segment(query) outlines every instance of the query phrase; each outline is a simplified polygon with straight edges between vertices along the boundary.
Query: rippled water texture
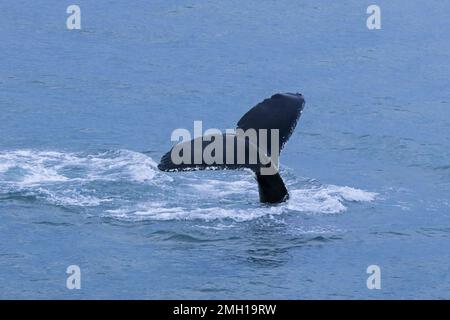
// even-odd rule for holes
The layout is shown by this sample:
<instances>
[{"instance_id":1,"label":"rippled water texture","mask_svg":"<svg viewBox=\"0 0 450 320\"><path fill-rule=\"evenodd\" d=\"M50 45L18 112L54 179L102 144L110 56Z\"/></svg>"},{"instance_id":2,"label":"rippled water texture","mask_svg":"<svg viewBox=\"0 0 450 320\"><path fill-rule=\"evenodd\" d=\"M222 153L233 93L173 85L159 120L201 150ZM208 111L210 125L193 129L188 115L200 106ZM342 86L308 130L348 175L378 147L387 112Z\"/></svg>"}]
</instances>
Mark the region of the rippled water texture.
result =
<instances>
[{"instance_id":1,"label":"rippled water texture","mask_svg":"<svg viewBox=\"0 0 450 320\"><path fill-rule=\"evenodd\" d=\"M449 4L441 1L378 1L382 11L382 30L366 29L366 9L370 2L284 1L189 1L138 1L131 3L116 1L77 1L82 11L82 31L65 29L66 6L57 1L0 3L0 46L0 298L195 298L285 298L289 299L334 298L450 298L450 218L450 91ZM203 128L234 128L238 119L253 105L277 92L303 92L307 103L297 127L281 154L281 174L291 195L287 202L276 205L260 204L256 181L249 171L159 172L156 166L161 156L171 148L170 133L177 128L193 129L194 120L203 120ZM76 264L82 269L82 290L66 289L66 267ZM382 290L367 290L367 266L375 264L381 267Z\"/></svg>"}]
</instances>

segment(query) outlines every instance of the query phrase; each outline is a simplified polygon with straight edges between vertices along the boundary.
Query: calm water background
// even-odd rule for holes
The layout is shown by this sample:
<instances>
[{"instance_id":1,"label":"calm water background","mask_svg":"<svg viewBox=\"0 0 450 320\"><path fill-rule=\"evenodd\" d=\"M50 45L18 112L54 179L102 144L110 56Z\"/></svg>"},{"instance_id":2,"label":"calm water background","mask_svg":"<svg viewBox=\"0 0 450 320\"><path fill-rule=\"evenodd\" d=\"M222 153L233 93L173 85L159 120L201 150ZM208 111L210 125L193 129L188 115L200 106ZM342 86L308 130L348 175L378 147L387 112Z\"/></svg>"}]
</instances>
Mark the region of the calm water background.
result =
<instances>
[{"instance_id":1,"label":"calm water background","mask_svg":"<svg viewBox=\"0 0 450 320\"><path fill-rule=\"evenodd\" d=\"M372 1L146 1L81 1L82 31L65 29L67 1L0 2L0 298L6 298L393 298L450 298L450 19L450 1L377 1L382 10L382 30L369 31L366 27L366 8ZM248 172L204 172L173 174L159 173L154 165L171 146L170 133L178 127L192 129L194 120L204 120L204 127L231 128L249 108L275 92L302 91L307 105L297 128L281 155L282 174L292 195L288 203L271 207L258 204L257 186ZM65 286L67 265L78 264L82 272L82 290L68 290ZM375 263L382 269L382 290L366 289L366 268Z\"/></svg>"}]
</instances>

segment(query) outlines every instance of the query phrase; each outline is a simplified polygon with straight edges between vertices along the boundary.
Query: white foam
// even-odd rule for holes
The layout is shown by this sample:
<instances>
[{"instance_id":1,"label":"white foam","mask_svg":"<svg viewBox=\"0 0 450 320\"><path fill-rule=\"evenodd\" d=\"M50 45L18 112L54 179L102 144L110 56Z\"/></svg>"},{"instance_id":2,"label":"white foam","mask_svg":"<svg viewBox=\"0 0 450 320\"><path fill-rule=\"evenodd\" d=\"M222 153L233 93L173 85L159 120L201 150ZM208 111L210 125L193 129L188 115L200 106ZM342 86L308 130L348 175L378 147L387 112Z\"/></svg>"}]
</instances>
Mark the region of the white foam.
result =
<instances>
[{"instance_id":1,"label":"white foam","mask_svg":"<svg viewBox=\"0 0 450 320\"><path fill-rule=\"evenodd\" d=\"M189 209L184 207L169 207L164 204L158 203L145 203L133 208L124 208L113 210L107 210L106 213L111 216L128 220L163 220L198 220L209 221L229 219L239 222L253 220L268 215L278 215L282 213L281 208L274 207L242 209L215 207Z\"/></svg>"},{"instance_id":2,"label":"white foam","mask_svg":"<svg viewBox=\"0 0 450 320\"><path fill-rule=\"evenodd\" d=\"M127 180L141 182L159 183L161 181L172 181L172 178L158 171L156 163L149 157L143 154L127 150L121 150L114 152L107 152L96 154L88 155L50 151L20 150L0 152L0 174L3 174L4 181L8 179L5 175L8 171L15 168L21 170L22 174L19 180L13 179L22 185L39 184L43 184L51 182L80 181L107 180L113 181L118 180ZM80 171L79 176L69 177L64 170L71 167L77 167Z\"/></svg>"},{"instance_id":3,"label":"white foam","mask_svg":"<svg viewBox=\"0 0 450 320\"><path fill-rule=\"evenodd\" d=\"M230 206L217 207L217 203L201 208L194 206L190 208L186 206L174 206L169 203L159 202L146 202L131 206L106 211L106 214L117 218L129 220L201 220L208 221L230 219L237 222L249 221L266 216L276 216L288 212L299 212L307 214L335 214L347 211L346 202L364 202L373 201L377 194L375 193L349 187L343 187L332 185L316 187L290 190L290 199L285 203L274 205L260 205L256 204L246 208L238 208ZM197 195L195 202L199 205L203 205L219 192L221 198L232 194L243 192L241 186L250 186L250 181L226 182L219 180L207 180L210 184L189 185L194 189L205 192ZM251 184L252 189L257 187Z\"/></svg>"},{"instance_id":4,"label":"white foam","mask_svg":"<svg viewBox=\"0 0 450 320\"><path fill-rule=\"evenodd\" d=\"M343 186L328 185L328 186L313 187L308 189L297 189L290 191L290 198L287 204L288 209L301 212L320 213L337 213L345 211L347 208L344 204L345 201L363 202L369 202L374 200L377 194L375 193L349 187Z\"/></svg>"},{"instance_id":5,"label":"white foam","mask_svg":"<svg viewBox=\"0 0 450 320\"><path fill-rule=\"evenodd\" d=\"M146 183L158 186L171 181L172 178L163 173L158 171L156 163L149 157L143 154L127 150L110 151L101 153L90 154L50 151L28 150L14 150L12 151L0 151L0 189L2 193L20 192L27 196L35 196L52 204L74 206L98 206L106 202L112 202L111 197L106 194L98 196L94 187L84 188L97 181L122 181L126 183ZM100 190L101 195L105 191Z\"/></svg>"},{"instance_id":6,"label":"white foam","mask_svg":"<svg viewBox=\"0 0 450 320\"><path fill-rule=\"evenodd\" d=\"M113 200L110 198L99 198L94 196L81 194L79 191L73 190L65 190L62 192L53 192L43 188L39 188L37 191L37 198L45 198L46 201L52 204L64 206L72 206L91 207L100 205L107 202L111 202Z\"/></svg>"},{"instance_id":7,"label":"white foam","mask_svg":"<svg viewBox=\"0 0 450 320\"><path fill-rule=\"evenodd\" d=\"M0 151L0 190L7 193L20 191L44 199L51 204L77 206L99 206L108 202L111 209L105 211L105 215L128 220L202 220L207 221L228 219L239 222L253 220L265 216L274 216L286 213L299 212L306 214L332 214L344 212L352 202L371 202L377 197L375 193L345 186L323 185L307 180L289 180L290 197L287 202L273 206L258 204L257 185L252 175L244 172L214 172L212 180L206 173L177 174L172 177L159 171L155 162L149 157L143 154L127 150L110 151L92 154L28 150ZM145 202L139 202L142 197L135 197L128 192L129 183L143 183L152 185ZM118 181L124 190L96 189L95 181ZM127 200L119 199L115 192L123 192ZM167 189L171 197L163 196ZM176 184L171 184L174 178L178 180Z\"/></svg>"},{"instance_id":8,"label":"white foam","mask_svg":"<svg viewBox=\"0 0 450 320\"><path fill-rule=\"evenodd\" d=\"M45 158L28 150L17 150L19 151L7 152L0 152L0 173L4 175L6 173L10 170L15 169L21 170L20 177L14 176L12 181L20 182L23 184L35 184L41 182L49 182L64 181L68 179L61 175L53 168L47 167L44 163ZM4 181L8 179L3 176Z\"/></svg>"},{"instance_id":9,"label":"white foam","mask_svg":"<svg viewBox=\"0 0 450 320\"><path fill-rule=\"evenodd\" d=\"M5 162L0 162L0 173L6 172L8 170L14 166L14 164L9 162L3 161Z\"/></svg>"},{"instance_id":10,"label":"white foam","mask_svg":"<svg viewBox=\"0 0 450 320\"><path fill-rule=\"evenodd\" d=\"M187 184L187 186L204 194L208 197L222 198L231 195L238 194L242 194L244 190L247 193L257 193L257 185L255 181L242 180L232 181L219 180L209 179L200 180L194 184L193 183Z\"/></svg>"},{"instance_id":11,"label":"white foam","mask_svg":"<svg viewBox=\"0 0 450 320\"><path fill-rule=\"evenodd\" d=\"M328 194L332 194L340 196L343 200L358 202L369 202L374 201L378 194L374 192L370 192L359 189L353 188L346 186L329 185L324 188Z\"/></svg>"}]
</instances>

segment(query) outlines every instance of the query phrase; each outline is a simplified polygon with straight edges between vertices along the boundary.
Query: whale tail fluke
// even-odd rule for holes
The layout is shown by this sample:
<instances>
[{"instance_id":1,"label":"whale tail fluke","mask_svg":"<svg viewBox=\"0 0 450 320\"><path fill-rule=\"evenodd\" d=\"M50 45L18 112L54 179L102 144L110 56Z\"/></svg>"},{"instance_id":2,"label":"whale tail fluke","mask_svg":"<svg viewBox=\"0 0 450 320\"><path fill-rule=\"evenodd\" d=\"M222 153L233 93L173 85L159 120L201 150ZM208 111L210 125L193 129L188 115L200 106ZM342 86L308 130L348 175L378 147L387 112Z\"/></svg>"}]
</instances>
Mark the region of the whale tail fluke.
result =
<instances>
[{"instance_id":1,"label":"whale tail fluke","mask_svg":"<svg viewBox=\"0 0 450 320\"><path fill-rule=\"evenodd\" d=\"M179 143L161 158L158 168L163 171L183 171L217 169L237 169L248 168L255 172L258 185L261 202L276 203L288 199L288 192L278 171L278 160L275 165L273 159L278 158L280 152L295 128L304 106L304 97L300 94L283 93L285 94L276 94L251 108L238 122L236 131L240 130L246 132L251 128L257 132L262 129L266 129L267 137L272 137L272 131L277 130L278 140L267 139L264 144L259 140L253 141L247 135L242 136L238 134L212 134ZM244 156L239 156L239 150L245 150ZM204 157L205 151L210 157ZM256 160L252 155L257 155Z\"/></svg>"}]
</instances>

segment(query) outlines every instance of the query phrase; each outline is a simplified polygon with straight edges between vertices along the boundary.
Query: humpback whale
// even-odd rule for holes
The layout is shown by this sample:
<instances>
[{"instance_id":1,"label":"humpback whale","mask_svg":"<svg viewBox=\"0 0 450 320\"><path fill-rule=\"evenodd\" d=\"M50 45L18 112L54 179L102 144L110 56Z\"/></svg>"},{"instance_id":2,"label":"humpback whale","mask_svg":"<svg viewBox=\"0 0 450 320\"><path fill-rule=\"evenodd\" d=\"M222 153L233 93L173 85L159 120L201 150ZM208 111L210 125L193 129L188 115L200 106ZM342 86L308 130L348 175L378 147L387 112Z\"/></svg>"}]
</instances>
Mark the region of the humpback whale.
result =
<instances>
[{"instance_id":1,"label":"humpback whale","mask_svg":"<svg viewBox=\"0 0 450 320\"><path fill-rule=\"evenodd\" d=\"M302 112L305 102L303 95L299 93L277 93L259 103L244 114L237 124L236 133L214 134L206 135L187 141L183 141L173 147L170 151L163 155L157 167L162 171L180 171L222 169L249 169L254 172L258 186L260 201L264 203L277 203L287 200L289 195L285 185L278 171L278 158L279 154L295 128ZM257 135L256 139L251 139L252 135L246 134L252 130L260 133L262 132L267 135ZM201 157L204 153L213 149L211 153L213 160ZM219 147L212 145L220 141ZM251 154L259 156L254 158ZM185 160L180 162L180 157Z\"/></svg>"}]
</instances>

